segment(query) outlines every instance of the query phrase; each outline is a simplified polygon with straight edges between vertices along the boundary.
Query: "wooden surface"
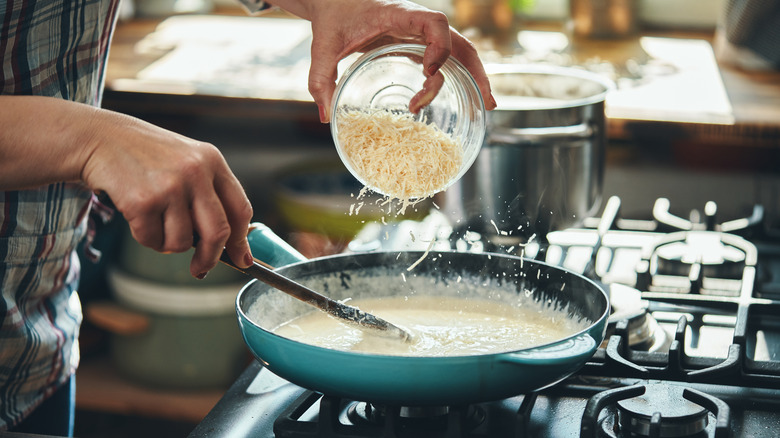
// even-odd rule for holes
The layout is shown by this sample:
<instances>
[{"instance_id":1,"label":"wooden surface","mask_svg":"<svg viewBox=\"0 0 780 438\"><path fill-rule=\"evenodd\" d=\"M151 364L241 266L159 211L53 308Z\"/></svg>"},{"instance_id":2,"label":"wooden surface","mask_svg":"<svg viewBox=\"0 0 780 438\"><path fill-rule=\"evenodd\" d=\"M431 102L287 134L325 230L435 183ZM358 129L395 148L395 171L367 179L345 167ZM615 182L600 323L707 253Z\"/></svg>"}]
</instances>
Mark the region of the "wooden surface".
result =
<instances>
[{"instance_id":1,"label":"wooden surface","mask_svg":"<svg viewBox=\"0 0 780 438\"><path fill-rule=\"evenodd\" d=\"M551 59L597 71L602 68L615 73L620 87L606 99L608 139L630 148L610 149L607 159L624 163L651 161L688 169L777 174L780 157L780 71L746 71L717 61L712 44L714 32L650 31L622 40L574 40L565 35L561 23L524 23L510 43L474 38L485 62L546 62ZM137 116L189 136L191 127L232 125L232 132L249 132L262 123L291 123L298 132L307 133L327 145L331 141L328 125L319 124L318 111L306 88L306 69L300 58L309 56L307 42L300 41L299 26L278 35L268 32L267 20L297 21L288 16L250 17L232 11L225 14L172 17L166 20L135 20L119 23L111 48L103 104L107 108ZM541 35L564 39L566 47L556 53L540 55L532 51L547 44L536 40ZM251 32L249 25L264 30L245 47L235 41ZM270 67L264 64L265 52L276 41L290 52L271 49ZM236 32L231 32L223 20L237 20ZM642 71L639 78L631 78L631 68ZM248 54L249 63L235 61ZM186 37L176 38L176 26ZM664 52L668 46L682 49Z\"/></svg>"},{"instance_id":2,"label":"wooden surface","mask_svg":"<svg viewBox=\"0 0 780 438\"><path fill-rule=\"evenodd\" d=\"M293 117L317 119L316 109L306 89L306 65L292 66L291 56L284 58L288 45L297 56L307 56L307 40L296 46L300 28L285 16L275 18L236 16L231 13L225 15L171 17L166 20L136 20L119 23L113 40L107 71L107 102L141 111L141 105L159 105L158 110L176 113L228 111L238 116ZM710 133L714 130L706 125L720 125L719 134L755 135L755 130L777 138L780 125L780 72L749 72L715 62L710 44L713 34L706 32L665 32L653 31L625 40L570 40L562 53L571 62L597 69L600 61L616 70L626 70L639 65L646 72L664 63L652 81L642 80L617 94L627 94L623 100L608 108L613 136L626 136L626 125L644 121L649 122L687 124L686 131ZM502 63L520 53L519 62L528 62L528 51L535 47L533 39L544 34L559 36L560 25L525 25L518 38L525 32L533 38L529 48L520 47L516 42L508 45L478 43L482 52L500 53ZM650 53L643 39L664 47L686 46L681 59ZM263 53L276 46L282 47L281 53L264 66ZM279 18L292 25L284 30L266 29ZM259 32L253 39L251 25L263 22L266 33ZM220 68L230 62L236 62L246 56L248 66L239 65ZM665 74L662 69L670 65L677 70L676 74ZM701 57L685 65L685 58L692 56Z\"/></svg>"},{"instance_id":3,"label":"wooden surface","mask_svg":"<svg viewBox=\"0 0 780 438\"><path fill-rule=\"evenodd\" d=\"M156 389L132 382L118 375L107 358L98 357L87 360L83 360L77 372L76 398L77 408L92 411L190 422L195 424L201 421L223 395L226 389L184 390Z\"/></svg>"}]
</instances>

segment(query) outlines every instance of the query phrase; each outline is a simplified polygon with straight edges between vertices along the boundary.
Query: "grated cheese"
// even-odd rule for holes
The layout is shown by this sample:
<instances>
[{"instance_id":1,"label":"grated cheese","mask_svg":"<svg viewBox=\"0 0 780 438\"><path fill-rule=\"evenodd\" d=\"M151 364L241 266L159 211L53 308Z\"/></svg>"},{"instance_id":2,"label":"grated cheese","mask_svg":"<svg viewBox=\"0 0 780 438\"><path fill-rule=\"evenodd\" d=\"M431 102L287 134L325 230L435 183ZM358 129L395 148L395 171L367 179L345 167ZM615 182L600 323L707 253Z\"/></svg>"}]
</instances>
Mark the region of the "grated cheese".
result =
<instances>
[{"instance_id":1,"label":"grated cheese","mask_svg":"<svg viewBox=\"0 0 780 438\"><path fill-rule=\"evenodd\" d=\"M432 239L429 244L427 248L420 258L407 268L407 272L412 270L427 257L430 251L434 245L435 243L435 239Z\"/></svg>"},{"instance_id":2,"label":"grated cheese","mask_svg":"<svg viewBox=\"0 0 780 438\"><path fill-rule=\"evenodd\" d=\"M427 198L442 190L458 173L463 159L461 146L435 125L415 120L413 114L381 110L372 111L341 109L338 116L338 138L343 152L356 172L363 177L367 185L390 198L400 199L406 205L413 204L415 200Z\"/></svg>"},{"instance_id":3,"label":"grated cheese","mask_svg":"<svg viewBox=\"0 0 780 438\"><path fill-rule=\"evenodd\" d=\"M501 233L500 232L500 231L495 222L491 218L490 223L492 224L495 229L497 234Z\"/></svg>"}]
</instances>

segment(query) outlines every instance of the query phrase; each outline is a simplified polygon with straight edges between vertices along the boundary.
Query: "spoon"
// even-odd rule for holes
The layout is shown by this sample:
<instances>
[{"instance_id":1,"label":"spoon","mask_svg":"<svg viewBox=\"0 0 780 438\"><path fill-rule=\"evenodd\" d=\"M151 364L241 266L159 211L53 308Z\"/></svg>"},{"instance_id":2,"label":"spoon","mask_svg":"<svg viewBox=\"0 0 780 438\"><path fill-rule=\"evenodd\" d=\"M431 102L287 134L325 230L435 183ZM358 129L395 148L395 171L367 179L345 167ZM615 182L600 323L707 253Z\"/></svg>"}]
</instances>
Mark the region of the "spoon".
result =
<instances>
[{"instance_id":1,"label":"spoon","mask_svg":"<svg viewBox=\"0 0 780 438\"><path fill-rule=\"evenodd\" d=\"M404 342L410 342L412 338L411 334L387 321L352 306L347 305L327 297L276 272L269 267L255 260L251 266L245 269L234 264L224 249L220 258L221 262L237 270L308 304L312 305L349 324L373 330L380 334L391 337L398 337Z\"/></svg>"}]
</instances>

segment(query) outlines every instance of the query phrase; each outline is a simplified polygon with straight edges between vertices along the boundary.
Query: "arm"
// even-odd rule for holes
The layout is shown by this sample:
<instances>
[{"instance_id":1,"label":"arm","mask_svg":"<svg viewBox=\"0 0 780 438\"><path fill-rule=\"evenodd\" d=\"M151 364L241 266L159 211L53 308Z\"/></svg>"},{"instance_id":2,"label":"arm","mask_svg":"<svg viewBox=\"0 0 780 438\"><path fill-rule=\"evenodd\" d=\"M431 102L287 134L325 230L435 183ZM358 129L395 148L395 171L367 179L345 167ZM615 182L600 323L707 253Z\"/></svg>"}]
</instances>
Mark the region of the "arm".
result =
<instances>
[{"instance_id":1,"label":"arm","mask_svg":"<svg viewBox=\"0 0 780 438\"><path fill-rule=\"evenodd\" d=\"M192 246L194 231L201 236L190 266L191 274L200 277L215 266L224 246L232 259L242 266L248 266L251 257L245 235L253 212L245 193L218 150L212 145L187 138L131 117L81 104L54 98L30 96L0 96L0 159L0 190L23 189L60 181L81 181L96 191L104 191L127 220L134 238L144 245L162 252L184 252Z\"/></svg>"},{"instance_id":2,"label":"arm","mask_svg":"<svg viewBox=\"0 0 780 438\"><path fill-rule=\"evenodd\" d=\"M447 18L443 13L432 11L416 4L402 0L269 0L275 5L312 22L313 41L311 50L312 60L309 76L309 90L318 106L322 123L328 122L332 96L336 85L338 62L350 54L393 42L414 42L427 46L423 61L424 72L430 78L424 85L423 90L412 100L410 109L414 112L432 100L441 85L434 75L450 55L459 60L471 73L480 88L487 110L493 110L496 105L491 93L490 84L476 49L472 43L449 26Z\"/></svg>"}]
</instances>

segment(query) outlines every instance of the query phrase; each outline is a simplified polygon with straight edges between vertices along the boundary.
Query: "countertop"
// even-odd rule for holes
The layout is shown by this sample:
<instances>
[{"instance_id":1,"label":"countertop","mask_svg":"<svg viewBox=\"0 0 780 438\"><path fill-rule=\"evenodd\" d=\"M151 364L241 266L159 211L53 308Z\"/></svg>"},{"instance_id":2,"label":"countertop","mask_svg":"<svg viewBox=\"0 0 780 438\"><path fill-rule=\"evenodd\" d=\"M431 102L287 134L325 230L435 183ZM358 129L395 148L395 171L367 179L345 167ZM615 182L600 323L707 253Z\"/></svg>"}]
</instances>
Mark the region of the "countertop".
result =
<instances>
[{"instance_id":1,"label":"countertop","mask_svg":"<svg viewBox=\"0 0 780 438\"><path fill-rule=\"evenodd\" d=\"M573 39L567 36L561 23L523 23L509 43L475 39L485 62L552 63L578 66L610 76L619 87L607 100L608 130L611 139L657 142L661 139L689 145L695 149L702 143L724 147L741 147L743 151L780 148L780 71L747 71L721 63L715 57L712 43L714 31L645 31L631 38L612 40ZM293 120L318 129L317 110L306 88L309 58L310 29L307 22L283 15L267 17L247 17L229 11L225 14L175 16L165 19L135 19L118 23L108 63L104 106L136 115L179 117L216 117L251 120Z\"/></svg>"}]
</instances>

